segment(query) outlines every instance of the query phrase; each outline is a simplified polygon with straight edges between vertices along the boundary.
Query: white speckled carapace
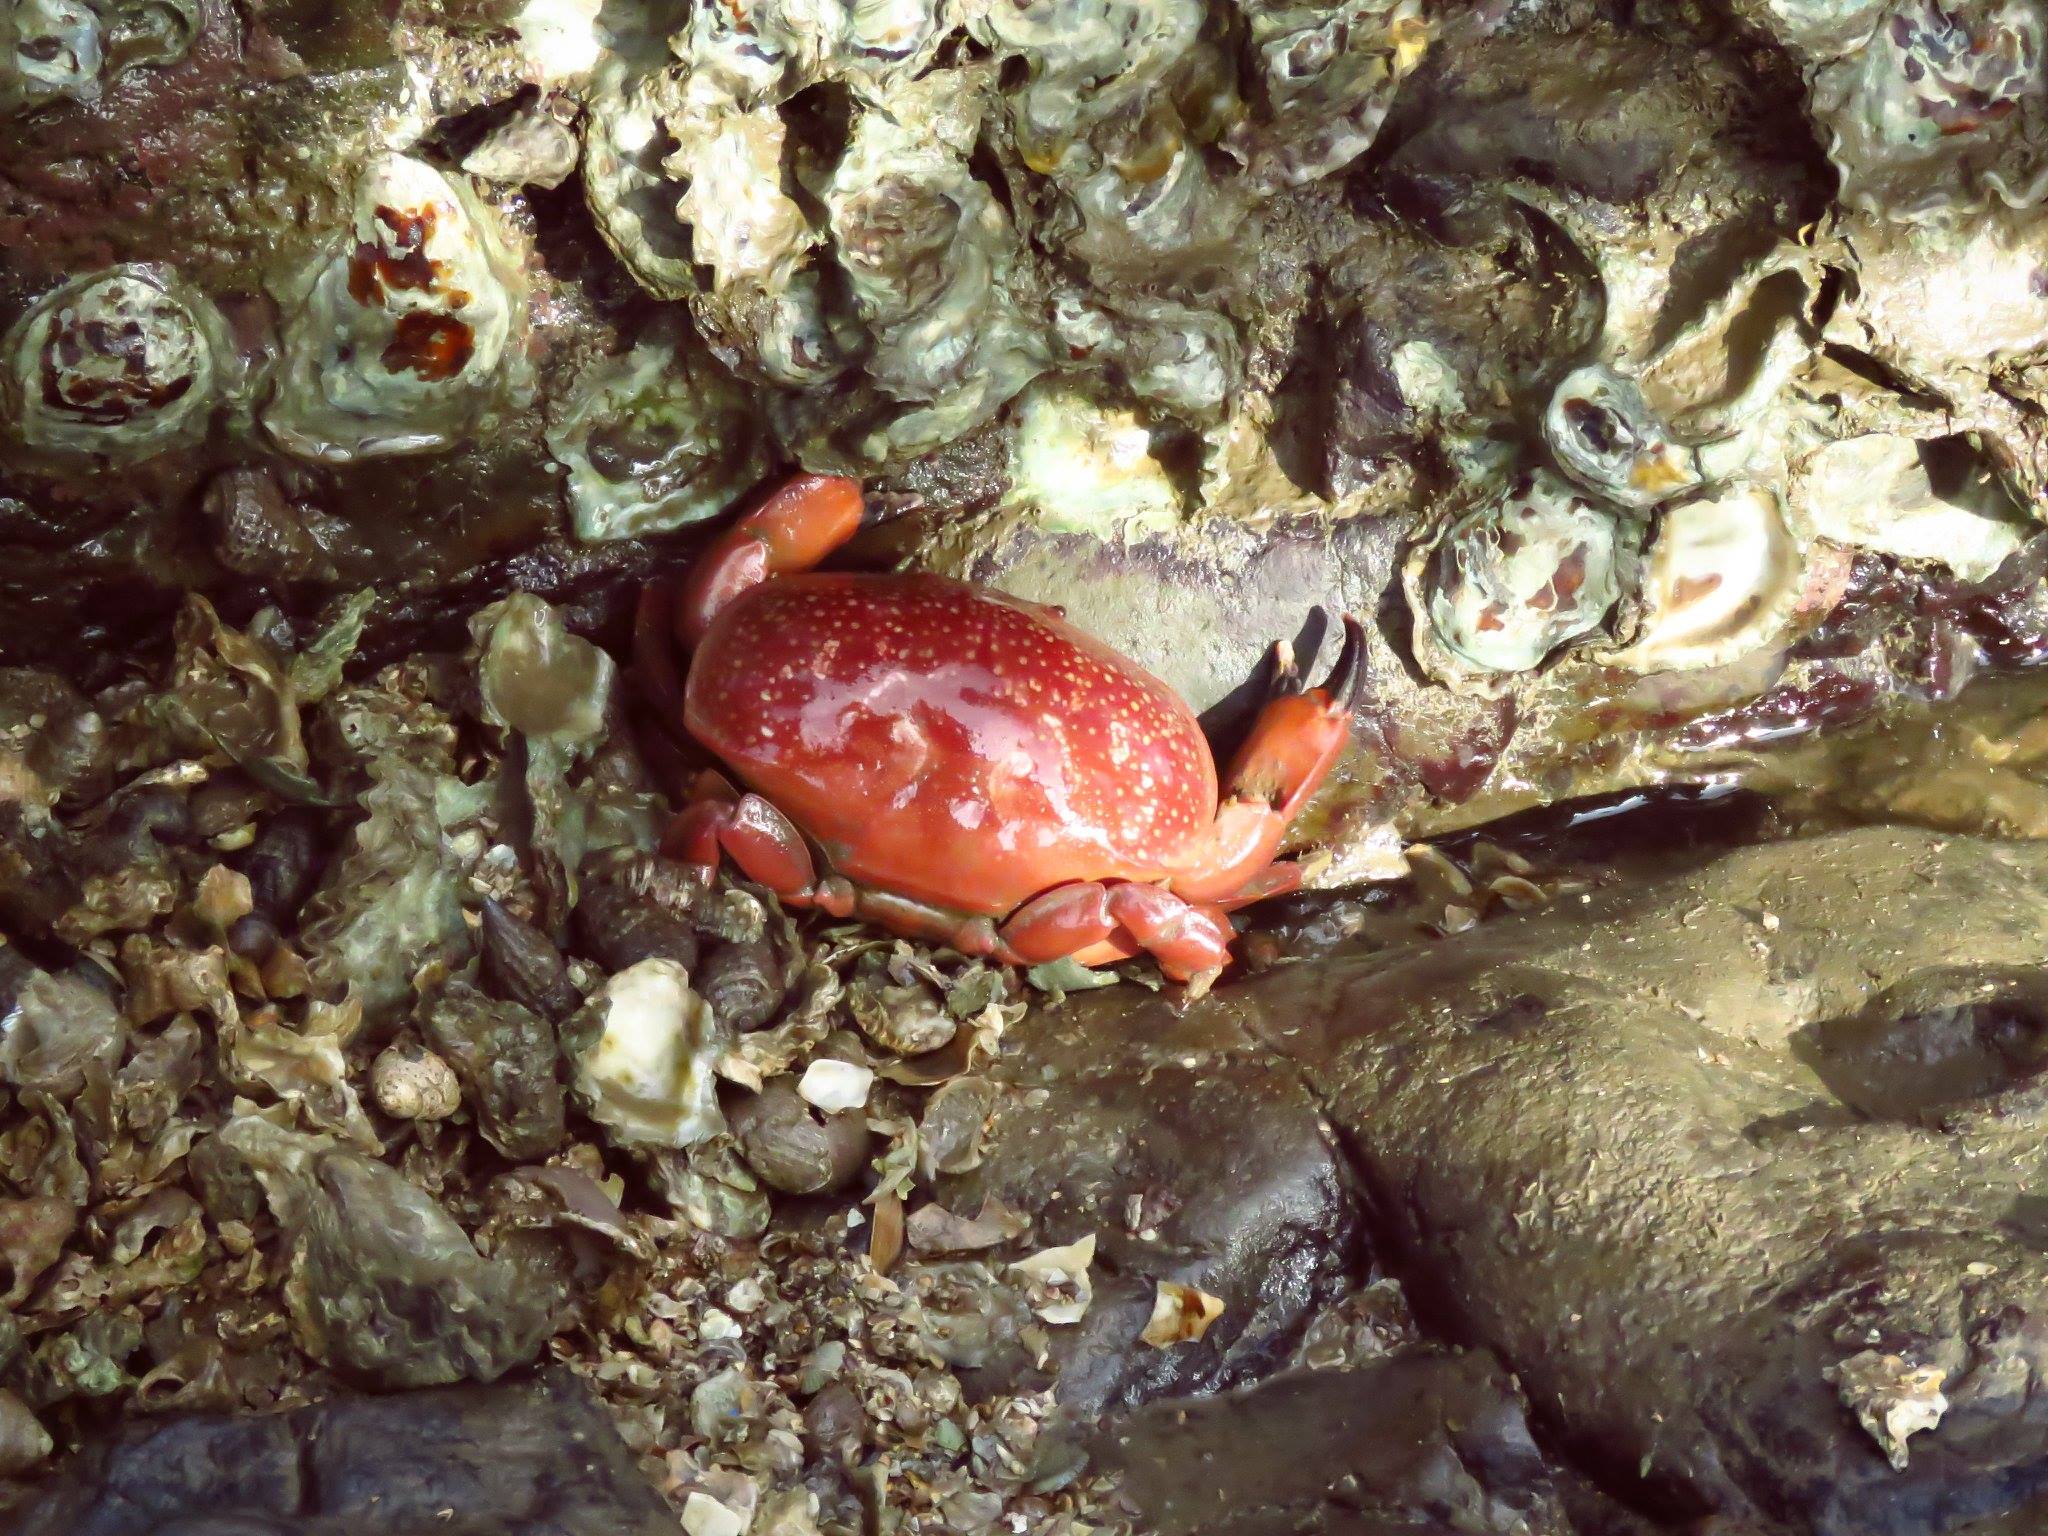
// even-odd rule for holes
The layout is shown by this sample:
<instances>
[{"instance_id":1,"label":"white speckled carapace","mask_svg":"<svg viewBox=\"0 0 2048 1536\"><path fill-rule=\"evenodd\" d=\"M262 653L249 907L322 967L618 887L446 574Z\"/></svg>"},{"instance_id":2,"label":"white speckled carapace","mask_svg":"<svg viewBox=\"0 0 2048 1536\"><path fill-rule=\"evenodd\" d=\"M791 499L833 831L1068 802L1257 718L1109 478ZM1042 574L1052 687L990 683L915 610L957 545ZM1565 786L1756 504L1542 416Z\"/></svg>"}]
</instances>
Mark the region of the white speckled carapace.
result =
<instances>
[{"instance_id":1,"label":"white speckled carapace","mask_svg":"<svg viewBox=\"0 0 2048 1536\"><path fill-rule=\"evenodd\" d=\"M1166 684L1044 607L938 576L809 572L860 525L860 490L849 481L799 477L737 523L701 561L673 613L665 590L652 587L640 624L641 674L659 706L736 773L753 795L686 809L665 846L698 864L728 855L787 900L863 915L1026 964L1073 954L1087 961L1149 950L1172 975L1221 965L1232 933L1224 909L1298 884L1298 870L1272 862L1288 823L1343 748L1362 667L1363 632L1347 618L1345 651L1326 687L1304 689L1283 646L1274 691L1219 790L1216 765L1192 709ZM670 634L693 650L685 683L669 658ZM833 878L817 882L806 837L825 853Z\"/></svg>"}]
</instances>

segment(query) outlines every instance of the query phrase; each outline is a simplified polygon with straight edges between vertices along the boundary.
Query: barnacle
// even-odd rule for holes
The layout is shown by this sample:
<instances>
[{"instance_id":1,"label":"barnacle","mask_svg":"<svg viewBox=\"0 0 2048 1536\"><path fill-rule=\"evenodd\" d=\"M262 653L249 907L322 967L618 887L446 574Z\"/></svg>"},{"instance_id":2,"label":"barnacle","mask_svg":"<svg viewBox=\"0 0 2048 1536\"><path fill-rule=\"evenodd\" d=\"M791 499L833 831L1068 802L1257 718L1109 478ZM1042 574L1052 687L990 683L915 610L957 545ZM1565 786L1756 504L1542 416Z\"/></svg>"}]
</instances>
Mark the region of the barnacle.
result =
<instances>
[{"instance_id":1,"label":"barnacle","mask_svg":"<svg viewBox=\"0 0 2048 1536\"><path fill-rule=\"evenodd\" d=\"M444 448L477 422L500 388L514 339L525 323L521 286L490 215L445 175L418 159L387 152L370 161L357 180L352 227L301 277L285 332L277 382L261 419L281 447L306 458L336 463Z\"/></svg>"},{"instance_id":2,"label":"barnacle","mask_svg":"<svg viewBox=\"0 0 2048 1536\"><path fill-rule=\"evenodd\" d=\"M8 406L14 429L30 447L62 453L94 455L116 461L136 460L199 438L231 384L234 369L218 315L210 302L161 268L131 265L85 274L58 287L23 314L0 344L6 360Z\"/></svg>"},{"instance_id":3,"label":"barnacle","mask_svg":"<svg viewBox=\"0 0 2048 1536\"><path fill-rule=\"evenodd\" d=\"M1410 559L1410 591L1417 615L1417 652L1455 678L1516 673L1536 667L1561 646L1596 631L1621 594L1632 558L1634 530L1613 512L1573 492L1559 477L1540 471L1522 480L1512 491L1470 511L1448 526L1433 546Z\"/></svg>"}]
</instances>

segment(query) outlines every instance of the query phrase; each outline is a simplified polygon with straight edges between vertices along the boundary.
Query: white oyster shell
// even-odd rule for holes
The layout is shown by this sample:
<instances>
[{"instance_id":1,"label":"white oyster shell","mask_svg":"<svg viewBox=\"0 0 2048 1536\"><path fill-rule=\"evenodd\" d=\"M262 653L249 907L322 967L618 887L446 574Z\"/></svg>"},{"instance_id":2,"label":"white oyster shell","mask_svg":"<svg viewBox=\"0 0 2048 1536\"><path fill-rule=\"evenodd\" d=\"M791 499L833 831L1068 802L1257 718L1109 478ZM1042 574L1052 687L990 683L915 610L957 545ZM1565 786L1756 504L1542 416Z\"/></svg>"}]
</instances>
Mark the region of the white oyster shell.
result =
<instances>
[{"instance_id":1,"label":"white oyster shell","mask_svg":"<svg viewBox=\"0 0 2048 1536\"><path fill-rule=\"evenodd\" d=\"M1034 510L1040 527L1089 532L1097 536L1132 535L1170 528L1181 516L1181 497L1171 477L1153 452L1151 433L1131 411L1105 407L1064 385L1041 383L1027 392L1019 402L1011 457L1009 503Z\"/></svg>"},{"instance_id":2,"label":"white oyster shell","mask_svg":"<svg viewBox=\"0 0 2048 1536\"><path fill-rule=\"evenodd\" d=\"M1701 475L1695 457L1651 411L1636 383L1603 365L1594 364L1574 371L1559 383L1542 421L1547 442L1562 467L1583 485L1622 506L1638 509L1650 508L1698 485Z\"/></svg>"},{"instance_id":3,"label":"white oyster shell","mask_svg":"<svg viewBox=\"0 0 2048 1536\"><path fill-rule=\"evenodd\" d=\"M497 395L512 339L524 323L523 297L489 215L443 174L420 160L387 152L367 165L358 183L353 227L339 246L325 255L304 282L285 332L276 388L261 419L281 446L304 458L336 463L446 448L472 427Z\"/></svg>"},{"instance_id":4,"label":"white oyster shell","mask_svg":"<svg viewBox=\"0 0 2048 1536\"><path fill-rule=\"evenodd\" d=\"M643 340L623 356L605 361L584 376L546 436L550 451L568 471L567 492L577 536L586 541L613 540L666 531L714 516L769 469L765 437L750 413L747 397L727 374L695 347L673 336L658 335Z\"/></svg>"},{"instance_id":5,"label":"white oyster shell","mask_svg":"<svg viewBox=\"0 0 2048 1536\"><path fill-rule=\"evenodd\" d=\"M1642 612L1631 644L1600 659L1612 665L1645 673L1714 668L1763 647L1782 633L1805 589L1802 549L1787 527L1776 497L1760 487L1740 485L1666 508L1644 557L1638 596Z\"/></svg>"},{"instance_id":6,"label":"white oyster shell","mask_svg":"<svg viewBox=\"0 0 2048 1536\"><path fill-rule=\"evenodd\" d=\"M1843 198L1853 206L1880 208L1893 217L1926 217L1954 207L1982 204L1990 193L2015 207L2032 207L2048 195L2048 74L2043 74L2048 25L2036 0L1898 0L1884 10L1867 41L1815 70L1810 80L1814 113L1830 137L1830 155L1843 173Z\"/></svg>"},{"instance_id":7,"label":"white oyster shell","mask_svg":"<svg viewBox=\"0 0 2048 1536\"><path fill-rule=\"evenodd\" d=\"M1795 464L1790 506L1797 521L1812 534L1878 553L1941 564L1966 581L1983 581L2038 530L2013 503L2003 484L1957 439L1929 443L1897 435L1871 434L1826 444Z\"/></svg>"},{"instance_id":8,"label":"white oyster shell","mask_svg":"<svg viewBox=\"0 0 2048 1536\"><path fill-rule=\"evenodd\" d=\"M1529 671L1567 643L1596 632L1623 592L1635 534L1616 513L1579 494L1562 478L1539 470L1511 492L1460 517L1409 563L1409 591L1416 618L1416 650L1426 665L1449 682Z\"/></svg>"},{"instance_id":9,"label":"white oyster shell","mask_svg":"<svg viewBox=\"0 0 2048 1536\"><path fill-rule=\"evenodd\" d=\"M12 326L4 342L11 412L21 440L40 449L132 462L202 436L228 385L232 359L217 312L205 298L162 271L147 266L121 266L77 277L44 297Z\"/></svg>"},{"instance_id":10,"label":"white oyster shell","mask_svg":"<svg viewBox=\"0 0 2048 1536\"><path fill-rule=\"evenodd\" d=\"M677 962L649 958L615 974L565 1029L577 1092L589 1113L621 1145L684 1148L708 1139L725 1129L717 1099L714 1065L723 1043L712 1008L689 987L688 973Z\"/></svg>"},{"instance_id":11,"label":"white oyster shell","mask_svg":"<svg viewBox=\"0 0 2048 1536\"><path fill-rule=\"evenodd\" d=\"M692 227L695 259L710 269L717 287L747 284L774 291L786 286L798 262L817 238L801 208L783 189L781 172L786 125L771 107L750 110L708 110L691 116L689 130L677 130L683 143L664 163L669 172L689 187L677 206L678 215Z\"/></svg>"}]
</instances>

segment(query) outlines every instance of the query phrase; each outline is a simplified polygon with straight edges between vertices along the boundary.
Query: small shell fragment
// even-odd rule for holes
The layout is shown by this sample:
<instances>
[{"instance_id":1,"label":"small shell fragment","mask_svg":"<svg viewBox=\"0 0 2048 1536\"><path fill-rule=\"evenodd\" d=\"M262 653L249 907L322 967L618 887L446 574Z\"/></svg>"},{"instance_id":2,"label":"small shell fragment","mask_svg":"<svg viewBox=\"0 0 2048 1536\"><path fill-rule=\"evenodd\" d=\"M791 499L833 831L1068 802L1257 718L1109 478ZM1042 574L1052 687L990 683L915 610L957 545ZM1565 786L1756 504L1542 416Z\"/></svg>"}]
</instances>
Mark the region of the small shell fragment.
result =
<instances>
[{"instance_id":1,"label":"small shell fragment","mask_svg":"<svg viewBox=\"0 0 2048 1536\"><path fill-rule=\"evenodd\" d=\"M1095 1234L1089 1233L1073 1244L1043 1250L1008 1266L1011 1271L1023 1277L1032 1310L1042 1319L1057 1326L1079 1322L1092 1304L1092 1282L1089 1274L1096 1248Z\"/></svg>"},{"instance_id":2,"label":"small shell fragment","mask_svg":"<svg viewBox=\"0 0 2048 1536\"><path fill-rule=\"evenodd\" d=\"M823 1112L834 1113L859 1109L867 1103L874 1078L872 1070L853 1063L821 1057L811 1062L798 1083L798 1093L803 1099Z\"/></svg>"},{"instance_id":3,"label":"small shell fragment","mask_svg":"<svg viewBox=\"0 0 2048 1536\"><path fill-rule=\"evenodd\" d=\"M1158 1284L1152 1314L1140 1337L1145 1344L1162 1349L1181 1343L1200 1341L1225 1308L1220 1298L1180 1282L1161 1280Z\"/></svg>"},{"instance_id":4,"label":"small shell fragment","mask_svg":"<svg viewBox=\"0 0 2048 1536\"><path fill-rule=\"evenodd\" d=\"M1834 1384L1841 1399L1880 1446L1895 1469L1903 1471L1909 1463L1908 1439L1915 1433L1934 1430L1950 1406L1942 1388L1948 1372L1936 1366L1914 1366L1900 1356L1870 1348L1824 1370L1825 1378Z\"/></svg>"}]
</instances>

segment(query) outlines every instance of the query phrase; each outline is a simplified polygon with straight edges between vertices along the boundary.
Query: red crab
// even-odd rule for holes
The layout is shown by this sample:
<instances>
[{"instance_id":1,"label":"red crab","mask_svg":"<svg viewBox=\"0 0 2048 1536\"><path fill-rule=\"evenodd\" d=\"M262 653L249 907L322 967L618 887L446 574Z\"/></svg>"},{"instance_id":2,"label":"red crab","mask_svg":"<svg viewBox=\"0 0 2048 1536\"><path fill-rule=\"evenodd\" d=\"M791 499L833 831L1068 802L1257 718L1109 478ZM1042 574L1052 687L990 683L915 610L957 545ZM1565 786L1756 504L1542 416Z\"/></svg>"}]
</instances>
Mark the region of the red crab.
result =
<instances>
[{"instance_id":1,"label":"red crab","mask_svg":"<svg viewBox=\"0 0 2048 1536\"><path fill-rule=\"evenodd\" d=\"M658 582L643 594L636 632L637 667L657 708L733 771L750 793L707 774L698 799L677 816L663 845L672 856L710 867L723 855L786 902L862 919L1011 963L1102 963L1149 952L1167 975L1181 980L1226 963L1234 933L1227 910L1298 885L1298 867L1273 861L1287 825L1341 752L1361 680L1363 632L1348 615L1343 650L1327 684L1304 690L1285 644L1275 646L1275 687L1230 766L1221 802L1213 757L1191 709L1171 688L1044 607L938 576L814 572L862 523L861 488L849 479L792 478L717 540L677 592ZM690 654L686 682L674 662L677 644ZM831 867L821 879L811 843Z\"/></svg>"}]
</instances>

